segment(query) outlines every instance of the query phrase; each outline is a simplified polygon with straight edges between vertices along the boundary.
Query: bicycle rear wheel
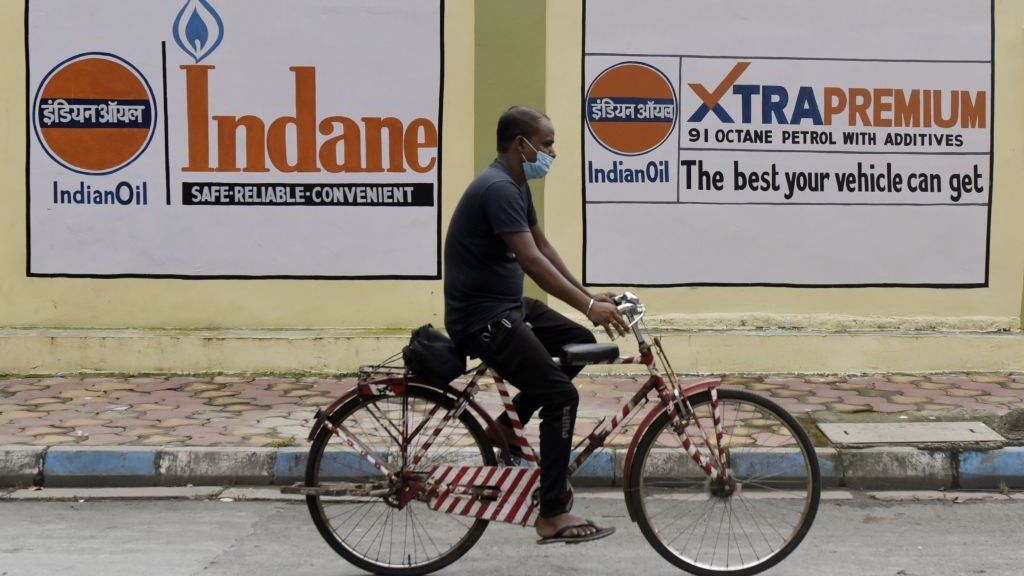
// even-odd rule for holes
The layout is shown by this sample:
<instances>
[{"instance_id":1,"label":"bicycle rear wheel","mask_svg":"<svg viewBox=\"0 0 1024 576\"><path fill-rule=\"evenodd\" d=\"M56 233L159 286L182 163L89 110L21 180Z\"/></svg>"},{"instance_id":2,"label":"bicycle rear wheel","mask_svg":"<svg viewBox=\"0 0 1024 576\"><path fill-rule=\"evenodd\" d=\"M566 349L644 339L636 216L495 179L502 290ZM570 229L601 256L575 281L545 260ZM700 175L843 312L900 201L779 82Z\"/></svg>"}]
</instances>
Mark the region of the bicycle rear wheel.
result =
<instances>
[{"instance_id":1,"label":"bicycle rear wheel","mask_svg":"<svg viewBox=\"0 0 1024 576\"><path fill-rule=\"evenodd\" d=\"M681 436L665 411L655 420L640 440L631 468L628 491L642 534L661 555L677 567L700 576L748 576L772 567L793 551L807 533L815 517L820 497L820 474L815 451L804 430L789 413L765 398L744 391L718 390L719 406L724 433L721 447L728 456L733 482L712 481L684 450ZM719 449L714 430L710 392L703 392L690 399L694 412L684 429L685 436L712 459L712 465L718 470L717 455ZM709 436L706 443L693 420L697 420Z\"/></svg>"},{"instance_id":2,"label":"bicycle rear wheel","mask_svg":"<svg viewBox=\"0 0 1024 576\"><path fill-rule=\"evenodd\" d=\"M397 575L425 574L444 568L465 554L483 534L488 522L447 515L433 510L417 498L399 505L401 487L398 480L392 481L325 427L314 439L307 465L306 486L316 487L344 481L355 482L375 488L373 497L367 494L340 496L308 495L307 503L317 529L335 551L357 567L376 574ZM405 393L353 398L331 415L329 422L366 446L374 457L400 477L426 478L438 465L469 466L497 465L494 450L477 420L467 411L449 421L414 467L412 459L455 403L451 398L433 389L409 384ZM410 441L403 440L418 428L420 432Z\"/></svg>"}]
</instances>

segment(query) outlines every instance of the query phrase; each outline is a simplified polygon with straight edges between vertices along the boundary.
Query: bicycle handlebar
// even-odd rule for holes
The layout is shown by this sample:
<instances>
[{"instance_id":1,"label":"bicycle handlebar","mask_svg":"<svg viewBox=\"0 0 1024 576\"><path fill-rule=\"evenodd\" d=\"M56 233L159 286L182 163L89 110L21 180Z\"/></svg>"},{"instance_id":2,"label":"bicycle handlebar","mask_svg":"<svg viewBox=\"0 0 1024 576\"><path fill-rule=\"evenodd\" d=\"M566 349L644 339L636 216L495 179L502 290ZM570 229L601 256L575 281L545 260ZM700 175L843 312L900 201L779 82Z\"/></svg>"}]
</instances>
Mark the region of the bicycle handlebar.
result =
<instances>
[{"instance_id":1,"label":"bicycle handlebar","mask_svg":"<svg viewBox=\"0 0 1024 576\"><path fill-rule=\"evenodd\" d=\"M632 329L644 316L646 312L645 306L641 303L639 298L634 294L627 291L620 295L612 297L612 300L618 308L621 314L627 317L628 323L628 328Z\"/></svg>"}]
</instances>

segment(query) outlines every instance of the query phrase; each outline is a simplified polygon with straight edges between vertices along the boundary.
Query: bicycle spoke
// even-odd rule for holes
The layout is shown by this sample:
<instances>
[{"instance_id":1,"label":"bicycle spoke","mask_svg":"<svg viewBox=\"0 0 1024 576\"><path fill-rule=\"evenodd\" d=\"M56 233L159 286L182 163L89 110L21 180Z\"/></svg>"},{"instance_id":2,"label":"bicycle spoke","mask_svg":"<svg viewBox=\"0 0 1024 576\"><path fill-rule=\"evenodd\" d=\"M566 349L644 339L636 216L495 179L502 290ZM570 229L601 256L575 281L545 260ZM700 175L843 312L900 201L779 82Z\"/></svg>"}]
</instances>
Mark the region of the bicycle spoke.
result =
<instances>
[{"instance_id":1,"label":"bicycle spoke","mask_svg":"<svg viewBox=\"0 0 1024 576\"><path fill-rule=\"evenodd\" d=\"M634 492L643 501L641 528L662 554L684 569L693 567L709 571L731 571L776 561L792 549L792 543L802 536L801 528L807 526L807 508L819 489L811 476L809 459L814 458L787 422L754 400L737 399L735 394L725 390L718 396L723 438L714 439L710 445L698 426L714 422L709 393L703 393L693 405L690 423L678 434L666 415L657 421L658 430L647 430L642 460L633 464L639 471L639 491ZM702 450L711 450L711 464L719 470L722 454L728 454L730 477L711 479L682 447L687 440ZM773 469L767 464L778 458L803 459L807 471Z\"/></svg>"},{"instance_id":2,"label":"bicycle spoke","mask_svg":"<svg viewBox=\"0 0 1024 576\"><path fill-rule=\"evenodd\" d=\"M432 398L445 398L435 391L415 394L382 395L354 403L342 416L332 419L332 424L351 437L354 443L396 474L392 480L371 466L369 461L335 435L320 436L314 485L342 481L364 484L381 495L373 497L315 497L316 507L310 509L330 530L332 542L340 544L347 554L374 567L421 568L456 559L478 538L487 522L436 512L420 500L400 502L395 491L407 477L421 481L438 465L469 466L495 465L494 455L482 449L483 430L478 426L472 434L465 425L466 415L455 418L451 403L440 403ZM422 459L411 477L406 476L413 455L422 452ZM451 418L437 431L444 417ZM411 439L417 429L423 433Z\"/></svg>"}]
</instances>

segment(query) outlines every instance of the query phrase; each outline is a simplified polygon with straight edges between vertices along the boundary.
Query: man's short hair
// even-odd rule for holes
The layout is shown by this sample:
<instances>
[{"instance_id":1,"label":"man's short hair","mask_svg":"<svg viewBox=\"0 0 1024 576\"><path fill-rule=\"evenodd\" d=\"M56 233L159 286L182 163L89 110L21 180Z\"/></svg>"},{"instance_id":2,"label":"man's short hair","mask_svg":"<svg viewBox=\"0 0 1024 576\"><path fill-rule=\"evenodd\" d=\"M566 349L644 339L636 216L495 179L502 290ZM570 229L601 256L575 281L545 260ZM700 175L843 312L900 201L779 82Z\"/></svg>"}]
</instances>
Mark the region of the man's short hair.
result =
<instances>
[{"instance_id":1,"label":"man's short hair","mask_svg":"<svg viewBox=\"0 0 1024 576\"><path fill-rule=\"evenodd\" d=\"M526 106L513 106L504 112L499 119L497 127L497 149L499 153L507 152L517 137L522 136L529 140L537 133L539 121L543 119L548 119L547 115Z\"/></svg>"}]
</instances>

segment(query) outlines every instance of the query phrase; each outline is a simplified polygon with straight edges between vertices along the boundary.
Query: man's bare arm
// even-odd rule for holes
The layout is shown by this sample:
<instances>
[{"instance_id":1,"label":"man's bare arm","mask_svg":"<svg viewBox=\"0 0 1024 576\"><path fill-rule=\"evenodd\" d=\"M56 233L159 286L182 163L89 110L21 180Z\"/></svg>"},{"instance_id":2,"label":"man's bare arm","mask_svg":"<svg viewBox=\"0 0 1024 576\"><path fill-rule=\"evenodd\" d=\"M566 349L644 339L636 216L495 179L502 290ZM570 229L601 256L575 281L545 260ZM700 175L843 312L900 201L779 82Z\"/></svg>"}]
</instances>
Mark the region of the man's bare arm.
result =
<instances>
[{"instance_id":1,"label":"man's bare arm","mask_svg":"<svg viewBox=\"0 0 1024 576\"><path fill-rule=\"evenodd\" d=\"M570 283L589 296L600 302L613 302L612 297L615 295L611 293L592 293L588 290L573 276L553 245L547 239L541 227L538 225L531 228L531 233L540 251L552 264Z\"/></svg>"},{"instance_id":2,"label":"man's bare arm","mask_svg":"<svg viewBox=\"0 0 1024 576\"><path fill-rule=\"evenodd\" d=\"M547 239L541 227L538 225L531 227L531 233L538 249L550 262L563 277L589 298L594 297L571 273L552 244Z\"/></svg>"},{"instance_id":3,"label":"man's bare arm","mask_svg":"<svg viewBox=\"0 0 1024 576\"><path fill-rule=\"evenodd\" d=\"M610 327L614 326L621 334L625 334L628 327L615 305L607 302L591 302L592 296L586 291L575 285L554 265L552 261L539 250L531 232L518 232L500 234L507 246L514 252L521 267L542 289L586 315L595 324L604 326L610 332Z\"/></svg>"}]
</instances>

